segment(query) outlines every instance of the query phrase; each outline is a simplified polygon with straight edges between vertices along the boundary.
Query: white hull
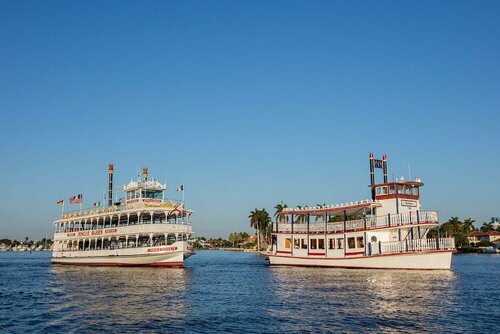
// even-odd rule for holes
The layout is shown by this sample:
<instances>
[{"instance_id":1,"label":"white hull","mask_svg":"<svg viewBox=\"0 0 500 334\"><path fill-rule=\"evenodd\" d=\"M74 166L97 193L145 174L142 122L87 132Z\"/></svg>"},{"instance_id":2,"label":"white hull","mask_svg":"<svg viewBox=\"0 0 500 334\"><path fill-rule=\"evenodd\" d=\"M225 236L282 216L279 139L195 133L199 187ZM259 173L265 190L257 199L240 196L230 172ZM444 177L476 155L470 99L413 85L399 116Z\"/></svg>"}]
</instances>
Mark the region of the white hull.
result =
<instances>
[{"instance_id":1,"label":"white hull","mask_svg":"<svg viewBox=\"0 0 500 334\"><path fill-rule=\"evenodd\" d=\"M418 252L401 254L392 254L373 256L366 256L346 258L334 258L316 257L312 256L308 257L297 257L286 255L275 255L267 253L262 254L268 256L271 265L307 266L328 267L355 268L388 269L396 269L443 270L447 270L451 268L451 259L453 251Z\"/></svg>"},{"instance_id":2,"label":"white hull","mask_svg":"<svg viewBox=\"0 0 500 334\"><path fill-rule=\"evenodd\" d=\"M178 267L182 267L185 259L194 254L192 247L185 242L177 242L172 245L166 246L140 247L136 248L127 248L108 250L74 251L56 252L53 253L52 263L57 264L85 265L104 266L155 266Z\"/></svg>"}]
</instances>

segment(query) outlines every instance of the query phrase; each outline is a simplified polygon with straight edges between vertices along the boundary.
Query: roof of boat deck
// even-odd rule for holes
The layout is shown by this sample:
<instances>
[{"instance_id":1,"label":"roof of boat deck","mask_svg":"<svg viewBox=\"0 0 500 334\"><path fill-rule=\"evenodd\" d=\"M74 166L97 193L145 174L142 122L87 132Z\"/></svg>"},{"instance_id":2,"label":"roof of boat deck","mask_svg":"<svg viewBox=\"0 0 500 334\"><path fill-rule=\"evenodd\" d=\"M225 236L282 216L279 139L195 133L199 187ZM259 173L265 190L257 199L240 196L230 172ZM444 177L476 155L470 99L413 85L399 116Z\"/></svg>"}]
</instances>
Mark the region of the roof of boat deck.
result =
<instances>
[{"instance_id":1,"label":"roof of boat deck","mask_svg":"<svg viewBox=\"0 0 500 334\"><path fill-rule=\"evenodd\" d=\"M317 207L295 208L288 208L282 211L283 214L287 214L302 215L306 214L315 215L322 215L326 213L330 214L341 213L345 210L347 215L351 215L360 214L364 212L368 208L373 208L382 206L378 201L371 201L366 201L352 202L350 203L333 205L324 207Z\"/></svg>"}]
</instances>

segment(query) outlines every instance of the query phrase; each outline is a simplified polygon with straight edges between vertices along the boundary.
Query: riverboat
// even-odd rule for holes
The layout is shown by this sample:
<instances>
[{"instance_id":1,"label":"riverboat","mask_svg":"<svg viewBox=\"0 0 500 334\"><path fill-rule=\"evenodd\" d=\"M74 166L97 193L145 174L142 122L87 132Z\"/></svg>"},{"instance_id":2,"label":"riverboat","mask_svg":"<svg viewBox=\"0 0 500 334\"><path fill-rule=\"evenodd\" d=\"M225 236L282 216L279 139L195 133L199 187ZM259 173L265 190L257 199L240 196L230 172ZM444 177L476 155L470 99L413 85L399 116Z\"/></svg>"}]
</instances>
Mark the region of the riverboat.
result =
<instances>
[{"instance_id":1,"label":"riverboat","mask_svg":"<svg viewBox=\"0 0 500 334\"><path fill-rule=\"evenodd\" d=\"M184 201L164 200L166 185L156 180L148 180L148 169L144 167L142 178L138 177L122 187L126 196L120 201L113 202L113 179L114 167L111 163L108 169L109 179L108 202L107 207L99 207L62 214L61 218L54 222L55 226L54 243L51 263L59 264L109 266L144 266L183 267L185 259L194 254L192 245L189 241L192 235L192 226L189 219L194 211L184 208ZM77 196L77 201L82 200L81 196Z\"/></svg>"},{"instance_id":2,"label":"riverboat","mask_svg":"<svg viewBox=\"0 0 500 334\"><path fill-rule=\"evenodd\" d=\"M452 255L455 251L454 238L442 238L439 234L438 211L421 210L420 191L424 183L418 178L412 181L406 181L402 178L389 182L387 176L387 158L385 154L380 161L370 152L371 199L333 205L326 205L310 207L285 208L273 226L270 251L265 253L271 265L312 266L329 267L387 269L450 269ZM383 183L375 183L375 168L383 168Z\"/></svg>"}]
</instances>

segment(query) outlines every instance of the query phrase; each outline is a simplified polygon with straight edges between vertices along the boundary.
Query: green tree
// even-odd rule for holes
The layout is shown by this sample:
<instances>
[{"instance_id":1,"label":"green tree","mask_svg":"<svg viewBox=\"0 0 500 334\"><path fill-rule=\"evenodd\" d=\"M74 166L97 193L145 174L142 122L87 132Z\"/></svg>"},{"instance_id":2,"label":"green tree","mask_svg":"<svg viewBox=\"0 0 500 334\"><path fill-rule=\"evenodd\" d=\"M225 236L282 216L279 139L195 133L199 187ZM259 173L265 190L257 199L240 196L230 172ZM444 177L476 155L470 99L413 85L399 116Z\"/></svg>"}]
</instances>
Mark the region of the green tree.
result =
<instances>
[{"instance_id":1,"label":"green tree","mask_svg":"<svg viewBox=\"0 0 500 334\"><path fill-rule=\"evenodd\" d=\"M440 227L440 231L441 237L446 236L450 237L454 237L456 245L460 248L468 245L468 234L471 230L466 230L467 226L463 224L458 217L451 217L447 222L443 223Z\"/></svg>"},{"instance_id":2,"label":"green tree","mask_svg":"<svg viewBox=\"0 0 500 334\"><path fill-rule=\"evenodd\" d=\"M288 221L288 215L283 213L283 211L287 208L288 208L287 204L279 203L274 207L276 210L274 216L279 223L287 223Z\"/></svg>"},{"instance_id":3,"label":"green tree","mask_svg":"<svg viewBox=\"0 0 500 334\"><path fill-rule=\"evenodd\" d=\"M486 232L493 231L495 230L492 223L491 222L489 223L483 222L483 224L480 228L481 233L482 232Z\"/></svg>"},{"instance_id":4,"label":"green tree","mask_svg":"<svg viewBox=\"0 0 500 334\"><path fill-rule=\"evenodd\" d=\"M304 214L297 214L296 216L295 223L301 224L306 222L306 215ZM306 207L304 206L297 205L297 209L302 210Z\"/></svg>"},{"instance_id":5,"label":"green tree","mask_svg":"<svg viewBox=\"0 0 500 334\"><path fill-rule=\"evenodd\" d=\"M468 218L464 220L463 223L464 232L468 232L475 231L476 229L473 224L474 224L475 220L472 219L472 218Z\"/></svg>"},{"instance_id":6,"label":"green tree","mask_svg":"<svg viewBox=\"0 0 500 334\"><path fill-rule=\"evenodd\" d=\"M271 222L271 218L268 213L265 209L259 210L256 208L255 210L251 211L248 217L250 220L250 226L256 229L257 233L257 247L259 251L262 245L261 240L261 234L263 230L265 239L268 234L268 228Z\"/></svg>"}]
</instances>

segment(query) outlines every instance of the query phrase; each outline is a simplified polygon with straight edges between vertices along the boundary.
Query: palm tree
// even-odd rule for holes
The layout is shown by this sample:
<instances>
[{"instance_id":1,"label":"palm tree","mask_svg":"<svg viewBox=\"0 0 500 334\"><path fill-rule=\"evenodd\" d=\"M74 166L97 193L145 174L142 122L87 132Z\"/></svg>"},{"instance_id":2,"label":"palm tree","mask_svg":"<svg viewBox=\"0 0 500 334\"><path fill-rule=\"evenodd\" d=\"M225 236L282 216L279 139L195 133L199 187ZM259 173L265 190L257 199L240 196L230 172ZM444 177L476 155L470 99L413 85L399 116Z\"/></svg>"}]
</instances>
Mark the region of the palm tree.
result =
<instances>
[{"instance_id":1,"label":"palm tree","mask_svg":"<svg viewBox=\"0 0 500 334\"><path fill-rule=\"evenodd\" d=\"M480 232L484 232L493 231L494 229L493 224L491 222L489 223L484 222L480 229L482 231Z\"/></svg>"},{"instance_id":2,"label":"palm tree","mask_svg":"<svg viewBox=\"0 0 500 334\"><path fill-rule=\"evenodd\" d=\"M306 215L302 214L298 214L296 217L298 218L296 219L295 223L300 223L298 224L305 223L306 219ZM299 205L298 204L297 209L301 210L304 209L305 206L301 206Z\"/></svg>"},{"instance_id":3,"label":"palm tree","mask_svg":"<svg viewBox=\"0 0 500 334\"><path fill-rule=\"evenodd\" d=\"M463 221L463 227L465 232L468 233L471 231L475 231L476 229L473 224L476 221L471 218L468 218Z\"/></svg>"},{"instance_id":4,"label":"palm tree","mask_svg":"<svg viewBox=\"0 0 500 334\"><path fill-rule=\"evenodd\" d=\"M256 208L252 211L251 211L249 216L248 217L250 220L250 227L255 228L257 232L257 241L258 249L260 246L260 230L259 232L260 224L260 211Z\"/></svg>"},{"instance_id":5,"label":"palm tree","mask_svg":"<svg viewBox=\"0 0 500 334\"><path fill-rule=\"evenodd\" d=\"M250 220L250 226L257 230L257 247L259 251L261 247L261 231L265 231L265 237L269 236L267 230L271 222L271 218L265 209L260 210L256 209L252 211L248 217Z\"/></svg>"},{"instance_id":6,"label":"palm tree","mask_svg":"<svg viewBox=\"0 0 500 334\"><path fill-rule=\"evenodd\" d=\"M288 208L287 204L283 204L282 202L273 207L276 209L274 216L278 222L283 223L284 221L284 223L288 222L288 215L287 215L283 213L284 209Z\"/></svg>"},{"instance_id":7,"label":"palm tree","mask_svg":"<svg viewBox=\"0 0 500 334\"><path fill-rule=\"evenodd\" d=\"M271 217L265 209L261 209L263 210L260 210L260 231L264 231L264 235L266 243L267 245L269 242L270 237L272 230L272 224L271 226L272 221Z\"/></svg>"}]
</instances>

